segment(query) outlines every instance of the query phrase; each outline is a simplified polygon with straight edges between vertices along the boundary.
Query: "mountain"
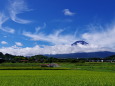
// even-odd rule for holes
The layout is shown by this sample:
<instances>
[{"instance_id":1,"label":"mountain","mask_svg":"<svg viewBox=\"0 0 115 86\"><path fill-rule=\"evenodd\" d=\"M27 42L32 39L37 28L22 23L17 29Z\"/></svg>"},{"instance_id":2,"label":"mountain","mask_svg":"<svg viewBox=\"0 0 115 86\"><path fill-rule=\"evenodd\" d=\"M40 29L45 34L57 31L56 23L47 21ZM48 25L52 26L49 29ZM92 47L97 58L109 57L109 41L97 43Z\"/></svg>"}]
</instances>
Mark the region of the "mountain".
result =
<instances>
[{"instance_id":1,"label":"mountain","mask_svg":"<svg viewBox=\"0 0 115 86\"><path fill-rule=\"evenodd\" d=\"M49 57L62 58L93 58L94 57L99 58L103 58L113 55L115 55L115 52L103 51L99 51L101 52L90 52L86 53L86 52L77 53L63 54L47 55Z\"/></svg>"},{"instance_id":2,"label":"mountain","mask_svg":"<svg viewBox=\"0 0 115 86\"><path fill-rule=\"evenodd\" d=\"M92 58L93 57L98 58L102 58L107 57L113 55L115 55L115 52L103 51L100 51L96 52L84 52L74 53L62 54L48 55L47 56L58 58ZM77 41L72 44L70 45L73 46L77 46L79 44L84 45L88 45L88 43L84 41Z\"/></svg>"},{"instance_id":3,"label":"mountain","mask_svg":"<svg viewBox=\"0 0 115 86\"><path fill-rule=\"evenodd\" d=\"M70 45L73 46L80 44L83 45L87 45L88 43L84 41L77 41L72 44Z\"/></svg>"},{"instance_id":4,"label":"mountain","mask_svg":"<svg viewBox=\"0 0 115 86\"><path fill-rule=\"evenodd\" d=\"M74 53L62 54L48 55L46 55L50 57L61 58L94 58L92 57L100 58L109 57L107 56L115 55L115 52L103 51L100 51L96 52L84 52ZM88 43L84 41L77 41L72 44L70 45L73 46L77 46L79 44L84 45L88 45Z\"/></svg>"}]
</instances>

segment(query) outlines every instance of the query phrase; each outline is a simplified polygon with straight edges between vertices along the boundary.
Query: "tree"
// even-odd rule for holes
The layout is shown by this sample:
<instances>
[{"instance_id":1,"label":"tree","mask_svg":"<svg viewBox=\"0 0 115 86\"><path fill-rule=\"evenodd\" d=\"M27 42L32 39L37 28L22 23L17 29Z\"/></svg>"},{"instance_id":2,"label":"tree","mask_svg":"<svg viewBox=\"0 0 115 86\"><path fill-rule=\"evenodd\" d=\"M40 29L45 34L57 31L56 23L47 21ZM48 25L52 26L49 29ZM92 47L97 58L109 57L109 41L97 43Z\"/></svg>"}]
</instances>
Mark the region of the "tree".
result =
<instances>
[{"instance_id":1,"label":"tree","mask_svg":"<svg viewBox=\"0 0 115 86\"><path fill-rule=\"evenodd\" d=\"M0 58L4 58L4 55L1 51L0 54Z\"/></svg>"},{"instance_id":2,"label":"tree","mask_svg":"<svg viewBox=\"0 0 115 86\"><path fill-rule=\"evenodd\" d=\"M5 60L10 61L12 61L14 58L14 56L10 54L6 53L5 56Z\"/></svg>"},{"instance_id":3,"label":"tree","mask_svg":"<svg viewBox=\"0 0 115 86\"><path fill-rule=\"evenodd\" d=\"M6 62L5 61L5 60L1 58L0 59L0 63Z\"/></svg>"}]
</instances>

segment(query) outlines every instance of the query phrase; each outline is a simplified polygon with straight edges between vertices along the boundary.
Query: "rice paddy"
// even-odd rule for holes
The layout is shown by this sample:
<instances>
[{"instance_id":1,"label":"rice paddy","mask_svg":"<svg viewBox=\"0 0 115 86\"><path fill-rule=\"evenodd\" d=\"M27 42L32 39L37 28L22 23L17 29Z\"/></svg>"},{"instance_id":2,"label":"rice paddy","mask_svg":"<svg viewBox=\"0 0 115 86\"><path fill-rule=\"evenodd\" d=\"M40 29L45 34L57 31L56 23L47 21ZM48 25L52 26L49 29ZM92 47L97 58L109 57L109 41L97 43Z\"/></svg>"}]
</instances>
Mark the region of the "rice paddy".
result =
<instances>
[{"instance_id":1,"label":"rice paddy","mask_svg":"<svg viewBox=\"0 0 115 86\"><path fill-rule=\"evenodd\" d=\"M94 71L78 70L0 70L0 86L115 86L115 73L113 72L102 72Z\"/></svg>"},{"instance_id":2,"label":"rice paddy","mask_svg":"<svg viewBox=\"0 0 115 86\"><path fill-rule=\"evenodd\" d=\"M91 62L89 63L58 63L60 67L56 67L52 68L48 67L40 67L40 63L4 63L0 64L0 86L115 86L115 63L103 63Z\"/></svg>"}]
</instances>

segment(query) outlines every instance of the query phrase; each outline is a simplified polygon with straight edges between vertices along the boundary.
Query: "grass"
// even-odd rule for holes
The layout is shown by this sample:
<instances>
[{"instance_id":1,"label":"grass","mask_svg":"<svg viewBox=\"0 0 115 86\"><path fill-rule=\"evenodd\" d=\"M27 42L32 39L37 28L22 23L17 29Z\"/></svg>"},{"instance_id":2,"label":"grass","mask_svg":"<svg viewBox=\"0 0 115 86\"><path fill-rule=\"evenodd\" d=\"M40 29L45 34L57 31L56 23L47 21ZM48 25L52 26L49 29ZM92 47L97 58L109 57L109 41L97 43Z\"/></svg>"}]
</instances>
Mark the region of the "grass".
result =
<instances>
[{"instance_id":1,"label":"grass","mask_svg":"<svg viewBox=\"0 0 115 86\"><path fill-rule=\"evenodd\" d=\"M0 64L0 70L67 70L71 68L63 67L53 67L55 68L51 67L41 67L40 64L45 64L43 63L4 63Z\"/></svg>"},{"instance_id":2,"label":"grass","mask_svg":"<svg viewBox=\"0 0 115 86\"><path fill-rule=\"evenodd\" d=\"M68 68L75 69L79 70L77 69L82 70L98 71L108 71L115 72L115 63L111 63L103 62L104 63L100 62L87 62L85 63L60 63L61 67Z\"/></svg>"},{"instance_id":3,"label":"grass","mask_svg":"<svg viewBox=\"0 0 115 86\"><path fill-rule=\"evenodd\" d=\"M115 86L115 73L111 72L104 72L94 71L78 70L0 70L0 86Z\"/></svg>"},{"instance_id":4,"label":"grass","mask_svg":"<svg viewBox=\"0 0 115 86\"><path fill-rule=\"evenodd\" d=\"M0 70L48 70L52 69L53 70L62 70L63 68L63 70L67 69L71 69L74 70L72 69L77 70L83 70L98 71L106 71L115 72L115 63L111 63L103 62L104 63L100 62L87 62L85 63L58 63L60 67L50 68L52 67L40 67L40 64L42 63L4 63L0 64Z\"/></svg>"},{"instance_id":5,"label":"grass","mask_svg":"<svg viewBox=\"0 0 115 86\"><path fill-rule=\"evenodd\" d=\"M0 63L0 68L1 66L6 67L36 67L40 66L40 63L2 63L1 65Z\"/></svg>"}]
</instances>

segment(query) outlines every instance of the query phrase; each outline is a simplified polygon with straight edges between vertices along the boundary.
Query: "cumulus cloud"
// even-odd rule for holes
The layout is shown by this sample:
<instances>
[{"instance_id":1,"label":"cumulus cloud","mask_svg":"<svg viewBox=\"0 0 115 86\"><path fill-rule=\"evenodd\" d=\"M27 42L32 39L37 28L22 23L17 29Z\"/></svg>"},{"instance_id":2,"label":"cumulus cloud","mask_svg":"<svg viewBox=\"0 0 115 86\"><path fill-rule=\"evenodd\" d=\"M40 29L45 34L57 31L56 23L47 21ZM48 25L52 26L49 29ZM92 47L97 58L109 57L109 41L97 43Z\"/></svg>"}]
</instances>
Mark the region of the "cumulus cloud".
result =
<instances>
[{"instance_id":1,"label":"cumulus cloud","mask_svg":"<svg viewBox=\"0 0 115 86\"><path fill-rule=\"evenodd\" d=\"M58 30L52 33L47 35L43 33L40 32L37 34L29 32L23 32L23 35L27 37L30 37L32 40L37 41L44 41L49 42L55 45L58 45L63 44L61 45L66 44L70 44L77 40L76 37L75 37L71 34L64 35L60 34L63 32L63 29L59 29L61 30Z\"/></svg>"},{"instance_id":2,"label":"cumulus cloud","mask_svg":"<svg viewBox=\"0 0 115 86\"><path fill-rule=\"evenodd\" d=\"M16 42L14 43L18 46L22 46L24 45L20 42Z\"/></svg>"},{"instance_id":3,"label":"cumulus cloud","mask_svg":"<svg viewBox=\"0 0 115 86\"><path fill-rule=\"evenodd\" d=\"M1 44L9 44L5 41L1 41Z\"/></svg>"},{"instance_id":4,"label":"cumulus cloud","mask_svg":"<svg viewBox=\"0 0 115 86\"><path fill-rule=\"evenodd\" d=\"M30 56L41 54L44 54L42 55L47 54L66 54L70 53L83 52L90 52L101 51L105 51L105 48L100 48L96 46L92 45L86 45L88 46L80 45L76 46L66 45L62 45L48 46L43 46L42 48L38 45L37 45L33 47L29 47L21 48L16 46L8 47L4 47L0 49L0 51L4 53L8 53L13 55L17 55Z\"/></svg>"},{"instance_id":5,"label":"cumulus cloud","mask_svg":"<svg viewBox=\"0 0 115 86\"><path fill-rule=\"evenodd\" d=\"M0 13L0 30L10 33L14 33L16 31L12 28L8 27L3 27L3 25L9 18L7 16L6 17L4 13Z\"/></svg>"},{"instance_id":6,"label":"cumulus cloud","mask_svg":"<svg viewBox=\"0 0 115 86\"><path fill-rule=\"evenodd\" d=\"M64 15L68 16L72 16L76 14L72 12L68 9L64 9L63 11Z\"/></svg>"},{"instance_id":7,"label":"cumulus cloud","mask_svg":"<svg viewBox=\"0 0 115 86\"><path fill-rule=\"evenodd\" d=\"M29 10L25 2L23 1L25 0L11 0L8 8L9 10L10 16L13 21L18 23L25 24L32 22L29 20L22 19L17 16L19 14L24 12L25 11L30 11L30 8Z\"/></svg>"}]
</instances>

